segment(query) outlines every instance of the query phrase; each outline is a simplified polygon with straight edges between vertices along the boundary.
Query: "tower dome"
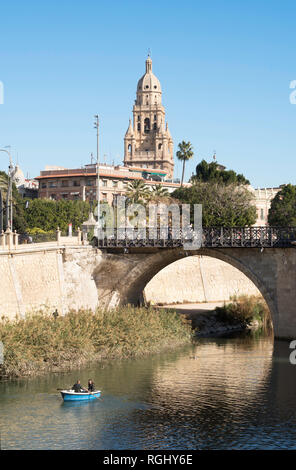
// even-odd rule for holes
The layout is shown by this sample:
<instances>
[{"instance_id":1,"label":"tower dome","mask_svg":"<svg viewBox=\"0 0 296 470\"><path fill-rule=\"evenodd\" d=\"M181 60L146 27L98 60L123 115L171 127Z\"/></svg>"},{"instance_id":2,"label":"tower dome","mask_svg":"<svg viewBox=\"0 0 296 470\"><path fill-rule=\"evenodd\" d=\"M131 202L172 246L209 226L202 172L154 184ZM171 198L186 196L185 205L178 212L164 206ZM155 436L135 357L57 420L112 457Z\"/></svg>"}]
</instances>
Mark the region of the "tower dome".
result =
<instances>
[{"instance_id":1,"label":"tower dome","mask_svg":"<svg viewBox=\"0 0 296 470\"><path fill-rule=\"evenodd\" d=\"M137 93L145 92L161 93L161 87L160 83L158 79L152 72L152 60L149 54L146 60L146 73L142 76L138 82L137 89Z\"/></svg>"}]
</instances>

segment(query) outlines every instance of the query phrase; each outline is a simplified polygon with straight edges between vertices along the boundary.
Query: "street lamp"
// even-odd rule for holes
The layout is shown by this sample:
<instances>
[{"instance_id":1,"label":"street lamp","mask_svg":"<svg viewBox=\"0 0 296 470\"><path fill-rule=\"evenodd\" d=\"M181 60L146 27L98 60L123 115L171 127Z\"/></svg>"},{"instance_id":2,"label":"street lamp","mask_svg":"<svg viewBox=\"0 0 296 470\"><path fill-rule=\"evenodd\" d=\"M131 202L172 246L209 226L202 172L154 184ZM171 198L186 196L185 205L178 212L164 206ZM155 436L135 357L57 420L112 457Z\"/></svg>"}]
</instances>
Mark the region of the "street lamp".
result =
<instances>
[{"instance_id":1,"label":"street lamp","mask_svg":"<svg viewBox=\"0 0 296 470\"><path fill-rule=\"evenodd\" d=\"M100 196L99 185L99 117L100 116L96 115L93 117L95 118L94 127L97 131L96 135L97 137L97 169L98 173L97 176L98 182L97 199L99 205Z\"/></svg>"},{"instance_id":2,"label":"street lamp","mask_svg":"<svg viewBox=\"0 0 296 470\"><path fill-rule=\"evenodd\" d=\"M11 231L13 227L13 212L12 191L12 182L14 174L14 169L10 152L8 150L4 149L0 149L1 152L3 152L7 153L9 157L8 178L8 188L7 192L6 211L6 227L10 227Z\"/></svg>"},{"instance_id":3,"label":"street lamp","mask_svg":"<svg viewBox=\"0 0 296 470\"><path fill-rule=\"evenodd\" d=\"M97 141L97 197L98 209L97 207L98 213L98 224L100 221L100 186L99 167L99 117L100 116L96 115L93 117L95 118L94 127L97 131L96 133Z\"/></svg>"}]
</instances>

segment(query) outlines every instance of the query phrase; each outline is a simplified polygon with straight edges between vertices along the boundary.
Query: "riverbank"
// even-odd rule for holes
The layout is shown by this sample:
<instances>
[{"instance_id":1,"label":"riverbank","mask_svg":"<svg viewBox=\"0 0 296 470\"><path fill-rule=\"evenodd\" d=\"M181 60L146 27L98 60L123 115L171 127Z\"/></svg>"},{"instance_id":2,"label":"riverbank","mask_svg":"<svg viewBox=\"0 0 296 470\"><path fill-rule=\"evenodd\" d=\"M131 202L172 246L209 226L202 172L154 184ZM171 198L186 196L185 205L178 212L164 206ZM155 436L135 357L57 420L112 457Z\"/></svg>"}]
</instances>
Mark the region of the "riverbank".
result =
<instances>
[{"instance_id":1,"label":"riverbank","mask_svg":"<svg viewBox=\"0 0 296 470\"><path fill-rule=\"evenodd\" d=\"M65 371L80 367L90 362L108 359L119 359L129 357L136 357L158 352L191 342L193 334L190 323L182 316L171 310L163 309L161 311L154 308L138 308L127 306L108 311L104 310L98 310L94 313L87 310L71 311L66 315L55 318L50 314L40 312L27 315L25 319L9 320L3 317L0 322L0 339L4 346L4 362L0 367L0 379L34 376L49 372Z\"/></svg>"},{"instance_id":2,"label":"riverbank","mask_svg":"<svg viewBox=\"0 0 296 470\"><path fill-rule=\"evenodd\" d=\"M237 331L256 330L263 328L271 328L271 322L268 308L263 298L256 296L250 296L242 295L233 298L231 302L220 302L192 304L186 304L175 306L166 305L165 308L173 308L180 314L190 321L196 337L206 337L223 335Z\"/></svg>"}]
</instances>

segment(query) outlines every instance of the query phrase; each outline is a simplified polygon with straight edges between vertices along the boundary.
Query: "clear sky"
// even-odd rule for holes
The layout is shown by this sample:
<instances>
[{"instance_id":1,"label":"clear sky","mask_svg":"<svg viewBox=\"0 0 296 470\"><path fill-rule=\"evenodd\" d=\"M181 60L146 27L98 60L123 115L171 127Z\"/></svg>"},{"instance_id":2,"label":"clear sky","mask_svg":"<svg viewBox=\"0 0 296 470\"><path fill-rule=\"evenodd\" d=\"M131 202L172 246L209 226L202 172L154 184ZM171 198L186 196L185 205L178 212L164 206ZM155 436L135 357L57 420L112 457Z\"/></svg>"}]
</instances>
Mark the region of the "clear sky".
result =
<instances>
[{"instance_id":1,"label":"clear sky","mask_svg":"<svg viewBox=\"0 0 296 470\"><path fill-rule=\"evenodd\" d=\"M92 116L97 113L100 117L100 152L102 161L120 163L123 159L123 141L135 98L137 81L144 74L147 49L151 49L153 71L161 82L166 116L175 146L182 140L190 140L195 150L194 159L187 165L186 178L190 176L201 158L211 161L214 149L219 162L249 178L254 187L268 187L290 182L296 184L295 132L296 128L296 105L290 103L290 82L296 79L296 30L295 25L296 5L294 1L250 0L243 2L235 0L213 0L209 2L196 0L136 0L85 0L15 1L0 3L1 24L0 35L0 80L4 86L4 104L0 104L0 147L11 145L13 158L18 160L25 174L36 177L45 165L59 165L73 168L90 162L90 152L96 153L96 140ZM0 152L0 169L5 169L7 157ZM176 162L175 177L181 177L181 164Z\"/></svg>"}]
</instances>

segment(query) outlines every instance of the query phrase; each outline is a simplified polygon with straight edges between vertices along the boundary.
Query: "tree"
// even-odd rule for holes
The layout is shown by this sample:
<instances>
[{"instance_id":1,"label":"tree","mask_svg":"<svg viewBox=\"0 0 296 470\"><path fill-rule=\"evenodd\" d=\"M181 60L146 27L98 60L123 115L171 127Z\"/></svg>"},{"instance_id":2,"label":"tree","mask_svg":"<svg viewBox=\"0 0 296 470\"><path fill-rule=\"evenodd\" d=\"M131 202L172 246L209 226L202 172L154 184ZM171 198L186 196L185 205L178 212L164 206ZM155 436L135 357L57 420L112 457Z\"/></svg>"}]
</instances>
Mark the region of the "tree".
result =
<instances>
[{"instance_id":1,"label":"tree","mask_svg":"<svg viewBox=\"0 0 296 470\"><path fill-rule=\"evenodd\" d=\"M24 216L24 210L25 202L19 193L16 187L15 182L12 185L12 192L13 214L13 230L15 230L19 233L23 233L26 229L26 224ZM0 189L2 196L2 214L4 215L6 212L6 205L7 201L6 201L8 186L8 175L4 172L0 170ZM3 221L6 219L3 217ZM5 229L5 222L4 227Z\"/></svg>"},{"instance_id":2,"label":"tree","mask_svg":"<svg viewBox=\"0 0 296 470\"><path fill-rule=\"evenodd\" d=\"M178 160L183 161L182 177L181 182L181 186L183 186L184 177L185 165L186 161L187 161L192 158L194 154L193 152L192 143L183 141L177 145L179 149L176 153Z\"/></svg>"},{"instance_id":3,"label":"tree","mask_svg":"<svg viewBox=\"0 0 296 470\"><path fill-rule=\"evenodd\" d=\"M241 174L237 174L235 171L231 170L220 169L218 164L215 162L208 163L203 159L196 167L196 175L192 176L191 181L193 183L197 181L206 182L215 182L221 184L241 184L248 185L251 183Z\"/></svg>"},{"instance_id":4,"label":"tree","mask_svg":"<svg viewBox=\"0 0 296 470\"><path fill-rule=\"evenodd\" d=\"M160 185L153 185L151 193L152 197L158 198L167 197L169 196L169 194L168 190L159 184Z\"/></svg>"},{"instance_id":5,"label":"tree","mask_svg":"<svg viewBox=\"0 0 296 470\"><path fill-rule=\"evenodd\" d=\"M144 181L142 180L135 180L133 181L128 183L127 191L126 195L130 203L144 203L149 197L150 191L148 187Z\"/></svg>"},{"instance_id":6,"label":"tree","mask_svg":"<svg viewBox=\"0 0 296 470\"><path fill-rule=\"evenodd\" d=\"M189 203L193 212L193 204L202 204L202 224L206 227L218 226L231 227L241 227L253 225L256 221L256 208L252 203L254 195L243 186L238 186L234 184L224 185L216 183L211 184L202 182L198 182L190 187L181 187L173 192L172 196L183 203Z\"/></svg>"},{"instance_id":7,"label":"tree","mask_svg":"<svg viewBox=\"0 0 296 470\"><path fill-rule=\"evenodd\" d=\"M46 199L35 199L29 202L29 206L25 211L26 222L29 229L35 228L39 228L47 232L55 230L59 227L62 231L66 231L70 222L71 222L74 230L77 230L88 217L90 210L90 203L87 201L76 200L72 201L61 200L57 201Z\"/></svg>"},{"instance_id":8,"label":"tree","mask_svg":"<svg viewBox=\"0 0 296 470\"><path fill-rule=\"evenodd\" d=\"M272 200L270 210L269 208L268 221L269 225L274 226L296 226L296 185L287 184L280 190Z\"/></svg>"}]
</instances>

